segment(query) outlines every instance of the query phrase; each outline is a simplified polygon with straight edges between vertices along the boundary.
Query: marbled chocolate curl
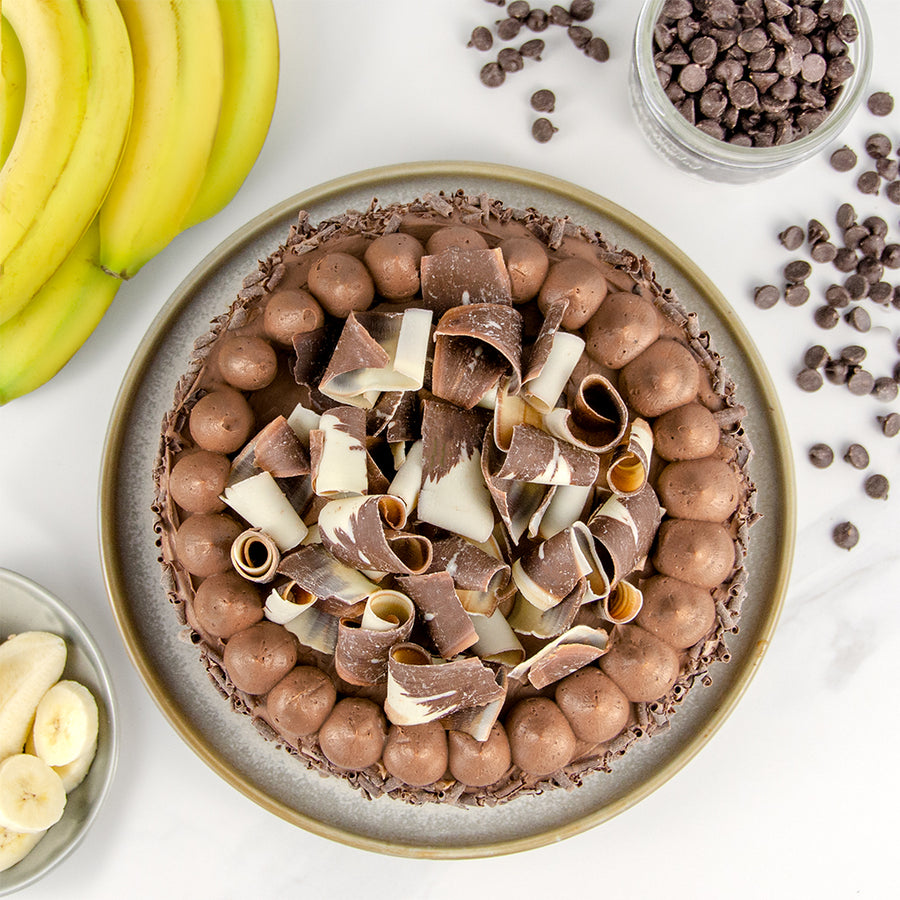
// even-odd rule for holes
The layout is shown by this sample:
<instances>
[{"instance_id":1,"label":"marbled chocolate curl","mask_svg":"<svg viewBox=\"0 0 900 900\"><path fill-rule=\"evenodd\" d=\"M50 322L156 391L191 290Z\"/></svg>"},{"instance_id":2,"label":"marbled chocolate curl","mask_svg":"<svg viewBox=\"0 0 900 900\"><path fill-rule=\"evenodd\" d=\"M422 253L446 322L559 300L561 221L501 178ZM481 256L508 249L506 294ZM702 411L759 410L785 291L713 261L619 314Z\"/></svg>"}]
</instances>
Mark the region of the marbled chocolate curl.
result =
<instances>
[{"instance_id":1,"label":"marbled chocolate curl","mask_svg":"<svg viewBox=\"0 0 900 900\"><path fill-rule=\"evenodd\" d=\"M306 611L318 600L314 595L300 587L296 582L289 580L272 588L265 602L264 612L266 618L278 624L285 625Z\"/></svg>"},{"instance_id":2,"label":"marbled chocolate curl","mask_svg":"<svg viewBox=\"0 0 900 900\"><path fill-rule=\"evenodd\" d=\"M243 480L227 486L222 496L228 505L251 525L264 531L273 539L280 551L285 552L298 545L306 535L308 529L295 508L271 474L265 470Z\"/></svg>"},{"instance_id":3,"label":"marbled chocolate curl","mask_svg":"<svg viewBox=\"0 0 900 900\"><path fill-rule=\"evenodd\" d=\"M594 538L598 556L603 564L611 587L632 572L647 555L654 540L662 515L658 499L652 487L647 483L642 489L634 494L623 496L612 495L597 508L588 521L587 525Z\"/></svg>"},{"instance_id":4,"label":"marbled chocolate curl","mask_svg":"<svg viewBox=\"0 0 900 900\"><path fill-rule=\"evenodd\" d=\"M508 679L505 669L500 669L497 674L497 681L503 691L503 696L483 706L462 709L450 714L442 722L450 732L461 732L468 735L479 742L487 741L496 728L503 728L497 723L505 701L508 688Z\"/></svg>"},{"instance_id":5,"label":"marbled chocolate curl","mask_svg":"<svg viewBox=\"0 0 900 900\"><path fill-rule=\"evenodd\" d=\"M254 438L253 455L254 464L259 468L269 472L275 478L285 478L305 475L310 472L310 463L307 449L284 417L279 415L264 427Z\"/></svg>"},{"instance_id":6,"label":"marbled chocolate curl","mask_svg":"<svg viewBox=\"0 0 900 900\"><path fill-rule=\"evenodd\" d=\"M509 672L509 678L513 680L527 678L532 685L539 690L569 675L603 655L607 651L609 637L606 631L578 624L543 647L536 653L522 662Z\"/></svg>"},{"instance_id":7,"label":"marbled chocolate curl","mask_svg":"<svg viewBox=\"0 0 900 900\"><path fill-rule=\"evenodd\" d=\"M628 431L624 439L614 450L606 472L606 483L615 494L624 495L636 493L646 484L653 450L653 433L649 424L644 419L636 418L629 423Z\"/></svg>"},{"instance_id":8,"label":"marbled chocolate curl","mask_svg":"<svg viewBox=\"0 0 900 900\"><path fill-rule=\"evenodd\" d=\"M462 657L452 661L433 664L430 656L421 646L411 643L403 643L393 647L388 658L387 697L385 703L385 714L392 723L400 725L412 725L435 721L459 710L484 706L505 697L505 689L498 684L496 674L478 659Z\"/></svg>"},{"instance_id":9,"label":"marbled chocolate curl","mask_svg":"<svg viewBox=\"0 0 900 900\"><path fill-rule=\"evenodd\" d=\"M366 494L368 486L367 463L365 443L366 414L361 408L340 405L321 415L318 428L310 431L311 482L316 495L327 497L345 493Z\"/></svg>"},{"instance_id":10,"label":"marbled chocolate curl","mask_svg":"<svg viewBox=\"0 0 900 900\"><path fill-rule=\"evenodd\" d=\"M582 379L577 390L571 408L559 407L544 416L544 427L551 433L582 448L596 452L604 452L612 449L623 440L628 426L628 410L620 394L608 379L601 375L593 373Z\"/></svg>"},{"instance_id":11,"label":"marbled chocolate curl","mask_svg":"<svg viewBox=\"0 0 900 900\"><path fill-rule=\"evenodd\" d=\"M580 581L591 573L594 567L590 549L582 532L572 527L537 545L515 560L512 565L512 576L520 593L534 606L545 611L557 605L570 595Z\"/></svg>"},{"instance_id":12,"label":"marbled chocolate curl","mask_svg":"<svg viewBox=\"0 0 900 900\"><path fill-rule=\"evenodd\" d=\"M277 567L281 559L281 554L274 540L266 533L256 528L244 530L231 545L231 560L236 571L247 580L259 583L267 583L275 578Z\"/></svg>"},{"instance_id":13,"label":"marbled chocolate curl","mask_svg":"<svg viewBox=\"0 0 900 900\"><path fill-rule=\"evenodd\" d=\"M542 484L587 486L594 484L599 473L599 462L597 454L559 439L538 428L524 424L513 426L509 448L503 456L503 462L496 476L501 479Z\"/></svg>"},{"instance_id":14,"label":"marbled chocolate curl","mask_svg":"<svg viewBox=\"0 0 900 900\"><path fill-rule=\"evenodd\" d=\"M491 554L480 546L457 535L451 535L433 542L432 564L428 572L445 571L451 575L456 587L466 590L496 593L503 590L509 583L511 575L509 565L500 558Z\"/></svg>"},{"instance_id":15,"label":"marbled chocolate curl","mask_svg":"<svg viewBox=\"0 0 900 900\"><path fill-rule=\"evenodd\" d=\"M432 390L435 395L465 409L470 409L477 405L489 391L497 386L501 376L508 375L510 379L510 390L516 392L521 382L521 355L522 317L515 308L494 303L477 303L450 309L440 319L434 331L434 359L432 375Z\"/></svg>"},{"instance_id":16,"label":"marbled chocolate curl","mask_svg":"<svg viewBox=\"0 0 900 900\"><path fill-rule=\"evenodd\" d=\"M643 604L643 595L640 589L629 582L621 580L611 589L608 595L600 601L603 617L614 624L625 624L635 619L641 611Z\"/></svg>"},{"instance_id":17,"label":"marbled chocolate curl","mask_svg":"<svg viewBox=\"0 0 900 900\"><path fill-rule=\"evenodd\" d=\"M400 312L370 312L352 313L345 321L342 332L318 387L324 395L340 402L369 409L373 408L381 392L419 390L423 385L431 332L432 313L428 310L411 308Z\"/></svg>"},{"instance_id":18,"label":"marbled chocolate curl","mask_svg":"<svg viewBox=\"0 0 900 900\"><path fill-rule=\"evenodd\" d=\"M453 576L444 570L421 575L400 576L397 580L398 584L410 596L421 613L431 640L443 659L451 659L478 642L478 635L455 590Z\"/></svg>"},{"instance_id":19,"label":"marbled chocolate curl","mask_svg":"<svg viewBox=\"0 0 900 900\"><path fill-rule=\"evenodd\" d=\"M293 580L301 587L320 599L334 600L348 607L364 601L374 592L378 590L378 586L357 570L346 565L338 560L322 546L318 544L312 544L301 548L283 557L278 568L279 573Z\"/></svg>"},{"instance_id":20,"label":"marbled chocolate curl","mask_svg":"<svg viewBox=\"0 0 900 900\"><path fill-rule=\"evenodd\" d=\"M391 648L396 644L405 642L410 636L415 620L413 605L410 600L398 592L378 591L369 598L361 622L344 617L340 619L334 657L335 669L340 677L351 684L363 686L383 683L387 677L388 658ZM399 598L406 600L404 605Z\"/></svg>"},{"instance_id":21,"label":"marbled chocolate curl","mask_svg":"<svg viewBox=\"0 0 900 900\"><path fill-rule=\"evenodd\" d=\"M337 559L355 568L395 574L420 574L430 567L432 553L430 540L423 536L399 531L406 522L406 507L402 500L389 494L349 497L331 500L320 510L318 520L319 531L323 544Z\"/></svg>"},{"instance_id":22,"label":"marbled chocolate curl","mask_svg":"<svg viewBox=\"0 0 900 900\"><path fill-rule=\"evenodd\" d=\"M588 581L582 577L571 592L564 600L547 610L540 609L532 604L521 594L517 594L512 609L507 618L510 627L518 634L529 635L542 639L552 639L558 637L571 628L587 595Z\"/></svg>"},{"instance_id":23,"label":"marbled chocolate curl","mask_svg":"<svg viewBox=\"0 0 900 900\"><path fill-rule=\"evenodd\" d=\"M512 303L511 283L501 249L471 249L463 247L450 247L444 250L422 257L420 266L423 303L427 308L441 314L455 306L480 303L508 305Z\"/></svg>"},{"instance_id":24,"label":"marbled chocolate curl","mask_svg":"<svg viewBox=\"0 0 900 900\"><path fill-rule=\"evenodd\" d=\"M481 659L513 667L525 658L525 649L499 608L489 615L469 614L479 639L471 650Z\"/></svg>"}]
</instances>

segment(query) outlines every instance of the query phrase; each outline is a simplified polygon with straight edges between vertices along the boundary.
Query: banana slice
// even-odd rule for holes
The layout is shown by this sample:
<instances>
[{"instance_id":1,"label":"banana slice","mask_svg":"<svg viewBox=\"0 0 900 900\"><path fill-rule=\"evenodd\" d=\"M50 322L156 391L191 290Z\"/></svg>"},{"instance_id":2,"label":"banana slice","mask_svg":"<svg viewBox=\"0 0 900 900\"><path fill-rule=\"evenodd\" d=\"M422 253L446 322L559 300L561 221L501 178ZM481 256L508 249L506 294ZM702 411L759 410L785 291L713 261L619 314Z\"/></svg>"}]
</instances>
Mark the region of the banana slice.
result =
<instances>
[{"instance_id":1,"label":"banana slice","mask_svg":"<svg viewBox=\"0 0 900 900\"><path fill-rule=\"evenodd\" d=\"M11 636L0 645L0 760L21 752L33 723L37 706L45 693L61 676L65 665L67 653L65 641L60 637L49 632L31 631Z\"/></svg>"},{"instance_id":2,"label":"banana slice","mask_svg":"<svg viewBox=\"0 0 900 900\"><path fill-rule=\"evenodd\" d=\"M52 767L68 765L84 754L97 741L98 727L98 710L95 698L85 686L73 680L61 680L51 687L44 695L37 707L32 734L35 754Z\"/></svg>"},{"instance_id":3,"label":"banana slice","mask_svg":"<svg viewBox=\"0 0 900 900\"><path fill-rule=\"evenodd\" d=\"M0 826L20 833L34 833L43 831L55 824L62 816L66 803L66 794L61 777L46 763L36 756L21 753L9 757L0 763Z\"/></svg>"},{"instance_id":4,"label":"banana slice","mask_svg":"<svg viewBox=\"0 0 900 900\"><path fill-rule=\"evenodd\" d=\"M70 763L63 766L51 767L61 777L64 788L67 794L79 786L86 776L93 762L97 749L97 740L80 756Z\"/></svg>"},{"instance_id":5,"label":"banana slice","mask_svg":"<svg viewBox=\"0 0 900 900\"><path fill-rule=\"evenodd\" d=\"M46 831L27 833L16 832L0 826L0 872L4 871L22 860L39 842L45 835Z\"/></svg>"}]
</instances>

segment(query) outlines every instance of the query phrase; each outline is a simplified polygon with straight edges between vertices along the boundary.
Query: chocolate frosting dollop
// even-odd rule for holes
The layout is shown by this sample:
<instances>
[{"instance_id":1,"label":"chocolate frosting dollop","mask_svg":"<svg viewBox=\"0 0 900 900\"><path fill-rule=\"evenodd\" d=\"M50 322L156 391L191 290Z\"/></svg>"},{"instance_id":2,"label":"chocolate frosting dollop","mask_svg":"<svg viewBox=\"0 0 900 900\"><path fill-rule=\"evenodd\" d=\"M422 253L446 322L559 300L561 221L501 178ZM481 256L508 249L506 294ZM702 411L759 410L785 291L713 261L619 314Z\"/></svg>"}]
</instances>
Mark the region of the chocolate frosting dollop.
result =
<instances>
[{"instance_id":1,"label":"chocolate frosting dollop","mask_svg":"<svg viewBox=\"0 0 900 900\"><path fill-rule=\"evenodd\" d=\"M231 516L220 513L212 514L195 514L186 519L179 527L175 535L175 549L178 560L188 572L199 577L205 577L229 571L231 567L230 549L233 542L243 529Z\"/></svg>"},{"instance_id":2,"label":"chocolate frosting dollop","mask_svg":"<svg viewBox=\"0 0 900 900\"><path fill-rule=\"evenodd\" d=\"M224 340L218 352L218 364L225 380L233 387L239 390L258 390L268 385L274 380L278 366L276 354L270 343L262 337L250 335L235 335Z\"/></svg>"},{"instance_id":3,"label":"chocolate frosting dollop","mask_svg":"<svg viewBox=\"0 0 900 900\"><path fill-rule=\"evenodd\" d=\"M551 699L539 696L521 700L512 709L505 720L511 751L512 761L525 772L534 777L546 776L561 769L572 759L577 743L576 736L559 706Z\"/></svg>"},{"instance_id":4,"label":"chocolate frosting dollop","mask_svg":"<svg viewBox=\"0 0 900 900\"><path fill-rule=\"evenodd\" d=\"M178 458L173 466L169 476L169 488L172 497L181 508L192 513L215 513L223 510L225 505L220 496L224 489L231 466L230 460L223 454L205 450L197 450L185 454Z\"/></svg>"},{"instance_id":5,"label":"chocolate frosting dollop","mask_svg":"<svg viewBox=\"0 0 900 900\"><path fill-rule=\"evenodd\" d=\"M323 754L330 763L340 769L355 771L374 765L381 757L387 735L386 719L381 708L371 700L364 698L347 697L339 700L319 730L318 739Z\"/></svg>"},{"instance_id":6,"label":"chocolate frosting dollop","mask_svg":"<svg viewBox=\"0 0 900 900\"><path fill-rule=\"evenodd\" d=\"M460 731L448 731L449 757L449 768L452 775L461 783L471 787L483 787L495 783L508 771L511 764L511 751L505 729L499 722L495 722L486 740L480 742L470 735Z\"/></svg>"},{"instance_id":7,"label":"chocolate frosting dollop","mask_svg":"<svg viewBox=\"0 0 900 900\"><path fill-rule=\"evenodd\" d=\"M193 614L202 628L215 637L226 641L236 633L261 621L263 617L263 605L258 589L232 570L206 577L197 588L192 603Z\"/></svg>"},{"instance_id":8,"label":"chocolate frosting dollop","mask_svg":"<svg viewBox=\"0 0 900 900\"><path fill-rule=\"evenodd\" d=\"M314 666L301 665L295 667L270 690L266 699L266 711L269 719L279 732L287 736L300 737L316 733L329 715L336 702L336 689L333 681L327 674Z\"/></svg>"},{"instance_id":9,"label":"chocolate frosting dollop","mask_svg":"<svg viewBox=\"0 0 900 900\"><path fill-rule=\"evenodd\" d=\"M608 741L620 734L627 723L630 711L630 704L626 694L607 676L594 665L580 669L559 682L555 691L555 700L570 724L574 733L579 740L591 743L599 743Z\"/></svg>"},{"instance_id":10,"label":"chocolate frosting dollop","mask_svg":"<svg viewBox=\"0 0 900 900\"><path fill-rule=\"evenodd\" d=\"M254 422L254 416L250 405L241 393L229 387L222 387L208 393L199 399L190 412L189 427L191 436L198 446L204 449L221 453L232 453L240 449L245 443L251 432Z\"/></svg>"},{"instance_id":11,"label":"chocolate frosting dollop","mask_svg":"<svg viewBox=\"0 0 900 900\"><path fill-rule=\"evenodd\" d=\"M610 649L600 660L600 667L618 686L630 701L635 702L657 700L670 690L678 676L680 668L680 660L674 649L659 638L636 625L629 624L616 626L612 633Z\"/></svg>"},{"instance_id":12,"label":"chocolate frosting dollop","mask_svg":"<svg viewBox=\"0 0 900 900\"><path fill-rule=\"evenodd\" d=\"M438 721L415 725L391 725L383 751L383 763L388 772L410 786L425 786L433 783L443 776L447 768L448 760L448 744L445 730Z\"/></svg>"},{"instance_id":13,"label":"chocolate frosting dollop","mask_svg":"<svg viewBox=\"0 0 900 900\"><path fill-rule=\"evenodd\" d=\"M654 450L662 459L671 461L702 458L711 455L720 443L720 428L711 411L697 402L691 402L667 412L657 418L653 425L654 443Z\"/></svg>"},{"instance_id":14,"label":"chocolate frosting dollop","mask_svg":"<svg viewBox=\"0 0 900 900\"><path fill-rule=\"evenodd\" d=\"M627 403L642 416L655 417L690 401L698 394L700 380L699 366L688 348L674 339L660 338L621 369L618 386Z\"/></svg>"},{"instance_id":15,"label":"chocolate frosting dollop","mask_svg":"<svg viewBox=\"0 0 900 900\"><path fill-rule=\"evenodd\" d=\"M642 585L643 606L635 621L641 627L664 640L676 649L685 649L692 646L711 632L716 620L716 611L714 598L708 589L681 581L669 576L655 575Z\"/></svg>"},{"instance_id":16,"label":"chocolate frosting dollop","mask_svg":"<svg viewBox=\"0 0 900 900\"><path fill-rule=\"evenodd\" d=\"M226 643L223 659L225 669L235 686L240 690L252 695L267 694L297 663L297 642L293 635L281 626L269 621L262 621L234 634Z\"/></svg>"}]
</instances>

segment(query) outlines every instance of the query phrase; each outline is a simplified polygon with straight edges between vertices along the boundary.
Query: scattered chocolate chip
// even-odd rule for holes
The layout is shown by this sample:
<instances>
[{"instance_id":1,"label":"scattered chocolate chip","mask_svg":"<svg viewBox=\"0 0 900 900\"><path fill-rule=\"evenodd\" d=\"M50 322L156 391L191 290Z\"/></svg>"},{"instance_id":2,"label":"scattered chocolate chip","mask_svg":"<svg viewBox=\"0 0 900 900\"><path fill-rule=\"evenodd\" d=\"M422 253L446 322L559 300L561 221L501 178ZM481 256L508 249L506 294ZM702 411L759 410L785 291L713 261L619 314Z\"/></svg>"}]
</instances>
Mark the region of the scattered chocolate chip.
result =
<instances>
[{"instance_id":1,"label":"scattered chocolate chip","mask_svg":"<svg viewBox=\"0 0 900 900\"><path fill-rule=\"evenodd\" d=\"M591 30L584 26L578 25L570 25L567 30L567 34L574 45L580 49L584 49L593 36Z\"/></svg>"},{"instance_id":2,"label":"scattered chocolate chip","mask_svg":"<svg viewBox=\"0 0 900 900\"><path fill-rule=\"evenodd\" d=\"M542 112L553 112L555 108L555 95L551 90L545 89L540 89L532 94L530 102L533 109Z\"/></svg>"},{"instance_id":3,"label":"scattered chocolate chip","mask_svg":"<svg viewBox=\"0 0 900 900\"><path fill-rule=\"evenodd\" d=\"M505 72L516 72L521 70L524 66L524 61L521 52L517 49L508 47L499 51L497 61L501 68Z\"/></svg>"},{"instance_id":4,"label":"scattered chocolate chip","mask_svg":"<svg viewBox=\"0 0 900 900\"><path fill-rule=\"evenodd\" d=\"M593 0L573 0L569 7L569 14L571 18L577 21L585 21L591 18L594 12L594 4Z\"/></svg>"},{"instance_id":5,"label":"scattered chocolate chip","mask_svg":"<svg viewBox=\"0 0 900 900\"><path fill-rule=\"evenodd\" d=\"M838 358L851 365L859 365L864 361L867 355L866 349L859 345L849 345L842 348Z\"/></svg>"},{"instance_id":6,"label":"scattered chocolate chip","mask_svg":"<svg viewBox=\"0 0 900 900\"><path fill-rule=\"evenodd\" d=\"M864 490L867 496L873 499L880 499L887 500L889 492L889 481L884 475L878 474L872 474L865 479L864 486Z\"/></svg>"},{"instance_id":7,"label":"scattered chocolate chip","mask_svg":"<svg viewBox=\"0 0 900 900\"><path fill-rule=\"evenodd\" d=\"M754 295L754 302L756 306L762 309L768 309L774 306L778 301L780 297L780 291L775 285L767 284L756 288Z\"/></svg>"},{"instance_id":8,"label":"scattered chocolate chip","mask_svg":"<svg viewBox=\"0 0 900 900\"><path fill-rule=\"evenodd\" d=\"M884 238L888 232L888 224L883 217L872 215L864 219L861 224L872 234Z\"/></svg>"},{"instance_id":9,"label":"scattered chocolate chip","mask_svg":"<svg viewBox=\"0 0 900 900\"><path fill-rule=\"evenodd\" d=\"M887 116L893 111L894 105L894 100L890 93L879 91L870 95L867 100L867 106L870 112L877 116Z\"/></svg>"},{"instance_id":10,"label":"scattered chocolate chip","mask_svg":"<svg viewBox=\"0 0 900 900\"><path fill-rule=\"evenodd\" d=\"M497 62L490 62L483 66L480 73L480 79L483 84L488 87L497 87L503 84L506 76L504 71Z\"/></svg>"},{"instance_id":11,"label":"scattered chocolate chip","mask_svg":"<svg viewBox=\"0 0 900 900\"><path fill-rule=\"evenodd\" d=\"M493 37L490 30L487 27L479 26L473 29L470 40L467 45L481 51L489 50L493 44Z\"/></svg>"},{"instance_id":12,"label":"scattered chocolate chip","mask_svg":"<svg viewBox=\"0 0 900 900\"><path fill-rule=\"evenodd\" d=\"M882 253L881 260L886 267L893 269L900 268L900 244L894 243L886 245Z\"/></svg>"},{"instance_id":13,"label":"scattered chocolate chip","mask_svg":"<svg viewBox=\"0 0 900 900\"><path fill-rule=\"evenodd\" d=\"M843 236L844 242L846 247L854 250L858 249L860 243L870 232L865 226L859 223L854 223L844 230Z\"/></svg>"},{"instance_id":14,"label":"scattered chocolate chip","mask_svg":"<svg viewBox=\"0 0 900 900\"><path fill-rule=\"evenodd\" d=\"M859 368L855 368L850 372L847 382L847 386L850 393L859 396L865 396L872 392L875 382L874 376L866 370Z\"/></svg>"},{"instance_id":15,"label":"scattered chocolate chip","mask_svg":"<svg viewBox=\"0 0 900 900\"><path fill-rule=\"evenodd\" d=\"M849 294L851 300L857 301L864 298L868 291L868 280L862 275L858 273L854 273L846 279L844 285Z\"/></svg>"},{"instance_id":16,"label":"scattered chocolate chip","mask_svg":"<svg viewBox=\"0 0 900 900\"><path fill-rule=\"evenodd\" d=\"M824 305L817 308L814 312L813 317L816 324L823 329L831 329L837 326L840 316L835 307L831 305Z\"/></svg>"},{"instance_id":17,"label":"scattered chocolate chip","mask_svg":"<svg viewBox=\"0 0 900 900\"><path fill-rule=\"evenodd\" d=\"M858 331L864 333L870 330L871 324L871 318L866 310L858 306L852 308L845 316L845 321Z\"/></svg>"},{"instance_id":18,"label":"scattered chocolate chip","mask_svg":"<svg viewBox=\"0 0 900 900\"><path fill-rule=\"evenodd\" d=\"M848 447L842 459L856 469L865 469L869 464L869 454L865 447L858 443L851 443Z\"/></svg>"},{"instance_id":19,"label":"scattered chocolate chip","mask_svg":"<svg viewBox=\"0 0 900 900\"><path fill-rule=\"evenodd\" d=\"M812 274L812 266L805 260L793 260L784 267L784 277L789 283L796 284L804 281Z\"/></svg>"},{"instance_id":20,"label":"scattered chocolate chip","mask_svg":"<svg viewBox=\"0 0 900 900\"><path fill-rule=\"evenodd\" d=\"M571 15L567 9L559 5L553 5L550 10L549 15L551 23L557 25L566 27L570 25L573 20Z\"/></svg>"},{"instance_id":21,"label":"scattered chocolate chip","mask_svg":"<svg viewBox=\"0 0 900 900\"><path fill-rule=\"evenodd\" d=\"M587 56L592 59L599 62L605 62L609 60L610 56L610 49L606 41L600 37L593 37L588 43L584 50Z\"/></svg>"},{"instance_id":22,"label":"scattered chocolate chip","mask_svg":"<svg viewBox=\"0 0 900 900\"><path fill-rule=\"evenodd\" d=\"M844 202L840 205L836 214L836 222L839 227L844 230L854 224L857 220L856 212L852 204Z\"/></svg>"},{"instance_id":23,"label":"scattered chocolate chip","mask_svg":"<svg viewBox=\"0 0 900 900\"><path fill-rule=\"evenodd\" d=\"M831 165L836 171L843 172L847 172L854 168L857 162L857 156L855 152L847 146L843 146L833 152L830 158Z\"/></svg>"},{"instance_id":24,"label":"scattered chocolate chip","mask_svg":"<svg viewBox=\"0 0 900 900\"><path fill-rule=\"evenodd\" d=\"M833 261L834 266L839 271L846 273L855 271L858 260L855 250L845 246L846 247L839 248Z\"/></svg>"},{"instance_id":25,"label":"scattered chocolate chip","mask_svg":"<svg viewBox=\"0 0 900 900\"><path fill-rule=\"evenodd\" d=\"M497 23L497 34L502 40L507 41L514 39L519 33L523 23L518 19L511 16Z\"/></svg>"},{"instance_id":26,"label":"scattered chocolate chip","mask_svg":"<svg viewBox=\"0 0 900 900\"><path fill-rule=\"evenodd\" d=\"M785 248L791 251L799 249L803 244L805 236L802 227L795 225L791 225L784 229L779 235L779 240Z\"/></svg>"},{"instance_id":27,"label":"scattered chocolate chip","mask_svg":"<svg viewBox=\"0 0 900 900\"><path fill-rule=\"evenodd\" d=\"M829 353L825 347L817 344L809 347L804 355L804 362L807 368L817 369L824 365L829 358Z\"/></svg>"},{"instance_id":28,"label":"scattered chocolate chip","mask_svg":"<svg viewBox=\"0 0 900 900\"><path fill-rule=\"evenodd\" d=\"M544 31L549 27L550 21L549 15L545 10L533 9L525 20L525 24L532 32L539 33Z\"/></svg>"},{"instance_id":29,"label":"scattered chocolate chip","mask_svg":"<svg viewBox=\"0 0 900 900\"><path fill-rule=\"evenodd\" d=\"M889 376L882 376L875 379L871 393L878 400L884 402L891 402L897 398L900 392L900 388L895 380Z\"/></svg>"},{"instance_id":30,"label":"scattered chocolate chip","mask_svg":"<svg viewBox=\"0 0 900 900\"><path fill-rule=\"evenodd\" d=\"M804 368L797 374L796 381L797 385L803 390L807 392L813 392L819 390L823 385L823 377L817 370L809 368Z\"/></svg>"},{"instance_id":31,"label":"scattered chocolate chip","mask_svg":"<svg viewBox=\"0 0 900 900\"><path fill-rule=\"evenodd\" d=\"M879 159L888 157L891 152L892 146L891 140L887 135L880 133L876 133L869 136L865 142L865 149L868 155L874 159Z\"/></svg>"},{"instance_id":32,"label":"scattered chocolate chip","mask_svg":"<svg viewBox=\"0 0 900 900\"><path fill-rule=\"evenodd\" d=\"M837 284L832 284L826 289L825 296L826 302L837 309L844 308L850 304L851 300L849 292L845 286Z\"/></svg>"},{"instance_id":33,"label":"scattered chocolate chip","mask_svg":"<svg viewBox=\"0 0 900 900\"><path fill-rule=\"evenodd\" d=\"M880 281L870 285L868 297L873 302L883 305L887 305L892 300L894 288L890 283L884 281Z\"/></svg>"},{"instance_id":34,"label":"scattered chocolate chip","mask_svg":"<svg viewBox=\"0 0 900 900\"><path fill-rule=\"evenodd\" d=\"M830 383L838 385L845 384L847 380L849 372L849 365L841 360L831 359L824 365L824 373L825 377Z\"/></svg>"},{"instance_id":35,"label":"scattered chocolate chip","mask_svg":"<svg viewBox=\"0 0 900 900\"><path fill-rule=\"evenodd\" d=\"M522 20L526 19L530 12L530 4L525 0L512 0L507 7L507 11L508 15L517 19Z\"/></svg>"},{"instance_id":36,"label":"scattered chocolate chip","mask_svg":"<svg viewBox=\"0 0 900 900\"><path fill-rule=\"evenodd\" d=\"M532 134L535 140L541 143L548 142L558 130L549 119L542 117L535 120L532 126Z\"/></svg>"},{"instance_id":37,"label":"scattered chocolate chip","mask_svg":"<svg viewBox=\"0 0 900 900\"><path fill-rule=\"evenodd\" d=\"M810 299L810 290L804 283L790 283L785 287L784 294L784 298L787 305L794 307L803 305Z\"/></svg>"},{"instance_id":38,"label":"scattered chocolate chip","mask_svg":"<svg viewBox=\"0 0 900 900\"><path fill-rule=\"evenodd\" d=\"M857 181L857 187L861 193L870 195L877 194L880 188L881 182L881 176L875 171L866 171L861 174Z\"/></svg>"},{"instance_id":39,"label":"scattered chocolate chip","mask_svg":"<svg viewBox=\"0 0 900 900\"><path fill-rule=\"evenodd\" d=\"M885 189L885 195L890 202L900 205L900 180L895 180L888 184Z\"/></svg>"},{"instance_id":40,"label":"scattered chocolate chip","mask_svg":"<svg viewBox=\"0 0 900 900\"><path fill-rule=\"evenodd\" d=\"M816 443L809 450L809 459L812 465L817 468L822 469L829 467L832 463L834 459L834 453L831 447L823 443Z\"/></svg>"},{"instance_id":41,"label":"scattered chocolate chip","mask_svg":"<svg viewBox=\"0 0 900 900\"><path fill-rule=\"evenodd\" d=\"M855 525L848 521L838 524L833 530L832 536L834 542L839 548L850 550L858 544L859 540L859 532Z\"/></svg>"},{"instance_id":42,"label":"scattered chocolate chip","mask_svg":"<svg viewBox=\"0 0 900 900\"><path fill-rule=\"evenodd\" d=\"M833 262L837 255L837 247L829 241L822 240L813 245L810 251L810 256L815 262L822 263Z\"/></svg>"},{"instance_id":43,"label":"scattered chocolate chip","mask_svg":"<svg viewBox=\"0 0 900 900\"><path fill-rule=\"evenodd\" d=\"M883 416L877 416L877 420L880 424L884 435L888 437L895 437L900 431L900 413L893 412Z\"/></svg>"},{"instance_id":44,"label":"scattered chocolate chip","mask_svg":"<svg viewBox=\"0 0 900 900\"><path fill-rule=\"evenodd\" d=\"M545 42L541 39L534 38L524 42L519 49L520 54L524 57L534 59L539 61L545 48Z\"/></svg>"}]
</instances>

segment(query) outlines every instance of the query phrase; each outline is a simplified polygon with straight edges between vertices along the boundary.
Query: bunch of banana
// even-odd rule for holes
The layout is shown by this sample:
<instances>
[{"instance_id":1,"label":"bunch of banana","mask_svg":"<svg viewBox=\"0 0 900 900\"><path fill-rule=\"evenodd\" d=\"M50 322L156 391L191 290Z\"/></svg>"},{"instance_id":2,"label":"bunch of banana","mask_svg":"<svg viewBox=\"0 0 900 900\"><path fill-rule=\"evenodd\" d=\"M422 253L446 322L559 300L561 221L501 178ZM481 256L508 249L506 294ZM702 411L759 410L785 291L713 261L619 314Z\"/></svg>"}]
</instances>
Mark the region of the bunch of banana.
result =
<instances>
[{"instance_id":1,"label":"bunch of banana","mask_svg":"<svg viewBox=\"0 0 900 900\"><path fill-rule=\"evenodd\" d=\"M123 283L184 230L221 210L240 188L262 148L274 110L279 70L278 34L271 0L53 0L3 0L0 39L3 105L0 120L0 404L35 389L52 377L90 336Z\"/></svg>"},{"instance_id":2,"label":"bunch of banana","mask_svg":"<svg viewBox=\"0 0 900 900\"><path fill-rule=\"evenodd\" d=\"M68 795L84 780L96 754L99 730L99 713L96 699L88 688L76 681L61 678L67 660L67 648L64 639L50 632L34 631L13 635L0 645L0 872L20 861L63 815Z\"/></svg>"}]
</instances>

